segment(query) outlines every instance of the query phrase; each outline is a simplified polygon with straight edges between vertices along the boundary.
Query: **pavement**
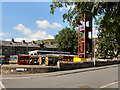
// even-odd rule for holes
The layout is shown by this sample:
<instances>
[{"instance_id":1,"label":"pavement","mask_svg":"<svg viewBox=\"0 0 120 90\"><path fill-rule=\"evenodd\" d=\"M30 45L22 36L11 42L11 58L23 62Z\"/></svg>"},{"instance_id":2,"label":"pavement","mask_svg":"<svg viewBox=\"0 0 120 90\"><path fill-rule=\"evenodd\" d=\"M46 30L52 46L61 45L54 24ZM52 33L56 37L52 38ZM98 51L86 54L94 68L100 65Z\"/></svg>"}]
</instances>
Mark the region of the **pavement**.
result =
<instances>
[{"instance_id":1,"label":"pavement","mask_svg":"<svg viewBox=\"0 0 120 90\"><path fill-rule=\"evenodd\" d=\"M0 65L0 90L3 88L5 88L3 84L2 83L1 75L2 77L1 72L1 62Z\"/></svg>"},{"instance_id":2,"label":"pavement","mask_svg":"<svg viewBox=\"0 0 120 90\"><path fill-rule=\"evenodd\" d=\"M8 88L100 88L98 89L107 88L118 88L118 82L119 84L118 75L118 65L111 65L107 66L97 67L92 68L78 69L73 70L61 71L49 73L30 74L18 75L3 75L2 77L2 81L5 87Z\"/></svg>"}]
</instances>

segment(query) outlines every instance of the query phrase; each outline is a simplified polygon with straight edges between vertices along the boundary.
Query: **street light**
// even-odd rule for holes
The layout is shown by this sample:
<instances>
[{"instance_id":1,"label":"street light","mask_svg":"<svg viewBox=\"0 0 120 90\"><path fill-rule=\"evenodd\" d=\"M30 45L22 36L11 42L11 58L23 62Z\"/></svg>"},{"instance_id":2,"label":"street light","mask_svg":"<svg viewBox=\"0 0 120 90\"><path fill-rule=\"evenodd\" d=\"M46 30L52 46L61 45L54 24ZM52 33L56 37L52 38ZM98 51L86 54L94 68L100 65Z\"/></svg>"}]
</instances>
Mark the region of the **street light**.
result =
<instances>
[{"instance_id":1,"label":"street light","mask_svg":"<svg viewBox=\"0 0 120 90\"><path fill-rule=\"evenodd\" d=\"M95 36L94 38L94 67L96 63L95 62L95 48L96 44L95 46L96 41L95 43ZM96 27L95 27L94 34L95 35L95 30L98 28Z\"/></svg>"}]
</instances>

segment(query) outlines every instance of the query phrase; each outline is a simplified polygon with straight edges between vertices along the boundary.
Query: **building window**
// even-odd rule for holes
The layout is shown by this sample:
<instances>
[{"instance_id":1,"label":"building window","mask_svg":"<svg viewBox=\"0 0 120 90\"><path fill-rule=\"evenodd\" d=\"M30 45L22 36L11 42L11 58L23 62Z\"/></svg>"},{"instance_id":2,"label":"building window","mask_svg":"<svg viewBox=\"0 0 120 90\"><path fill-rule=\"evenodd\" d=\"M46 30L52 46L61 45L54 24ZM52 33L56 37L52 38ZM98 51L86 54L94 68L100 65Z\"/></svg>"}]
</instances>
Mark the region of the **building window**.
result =
<instances>
[{"instance_id":1,"label":"building window","mask_svg":"<svg viewBox=\"0 0 120 90\"><path fill-rule=\"evenodd\" d=\"M26 52L23 53L26 54Z\"/></svg>"},{"instance_id":2,"label":"building window","mask_svg":"<svg viewBox=\"0 0 120 90\"><path fill-rule=\"evenodd\" d=\"M6 48L4 51L5 56L8 52L8 50Z\"/></svg>"},{"instance_id":3,"label":"building window","mask_svg":"<svg viewBox=\"0 0 120 90\"><path fill-rule=\"evenodd\" d=\"M19 51L17 51L17 56L19 53Z\"/></svg>"}]
</instances>

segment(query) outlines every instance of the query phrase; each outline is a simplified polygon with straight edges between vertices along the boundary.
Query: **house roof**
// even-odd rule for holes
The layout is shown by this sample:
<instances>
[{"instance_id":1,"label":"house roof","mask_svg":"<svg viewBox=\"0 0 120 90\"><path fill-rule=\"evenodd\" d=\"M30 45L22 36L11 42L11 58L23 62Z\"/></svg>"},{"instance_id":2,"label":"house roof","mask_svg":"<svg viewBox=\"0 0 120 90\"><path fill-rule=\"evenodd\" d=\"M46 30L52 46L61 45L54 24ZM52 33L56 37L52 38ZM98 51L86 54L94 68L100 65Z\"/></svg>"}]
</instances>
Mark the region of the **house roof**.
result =
<instances>
[{"instance_id":1,"label":"house roof","mask_svg":"<svg viewBox=\"0 0 120 90\"><path fill-rule=\"evenodd\" d=\"M57 44L45 44L45 47L48 48L57 48Z\"/></svg>"},{"instance_id":2,"label":"house roof","mask_svg":"<svg viewBox=\"0 0 120 90\"><path fill-rule=\"evenodd\" d=\"M0 41L0 45L5 46L17 46L30 47L41 47L37 44L39 43L32 42L34 41L30 42L19 42L5 41ZM51 43L47 44L44 43L44 47L47 48L57 48L57 44L49 44Z\"/></svg>"}]
</instances>

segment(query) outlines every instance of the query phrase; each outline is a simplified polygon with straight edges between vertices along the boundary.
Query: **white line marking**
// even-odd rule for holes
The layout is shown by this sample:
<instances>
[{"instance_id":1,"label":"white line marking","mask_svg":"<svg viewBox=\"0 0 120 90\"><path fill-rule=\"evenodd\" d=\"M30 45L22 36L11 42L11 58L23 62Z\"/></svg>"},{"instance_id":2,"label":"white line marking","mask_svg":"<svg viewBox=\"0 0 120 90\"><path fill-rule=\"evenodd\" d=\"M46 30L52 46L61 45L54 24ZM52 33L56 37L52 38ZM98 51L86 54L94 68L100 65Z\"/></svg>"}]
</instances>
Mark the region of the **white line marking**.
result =
<instances>
[{"instance_id":1,"label":"white line marking","mask_svg":"<svg viewBox=\"0 0 120 90\"><path fill-rule=\"evenodd\" d=\"M5 87L0 80L0 89L4 88L5 90Z\"/></svg>"},{"instance_id":2,"label":"white line marking","mask_svg":"<svg viewBox=\"0 0 120 90\"><path fill-rule=\"evenodd\" d=\"M4 79L30 79L32 77L12 77L10 78L1 78Z\"/></svg>"},{"instance_id":3,"label":"white line marking","mask_svg":"<svg viewBox=\"0 0 120 90\"><path fill-rule=\"evenodd\" d=\"M105 85L99 88L104 88L110 86L119 82L120 81L115 81L115 82Z\"/></svg>"}]
</instances>

